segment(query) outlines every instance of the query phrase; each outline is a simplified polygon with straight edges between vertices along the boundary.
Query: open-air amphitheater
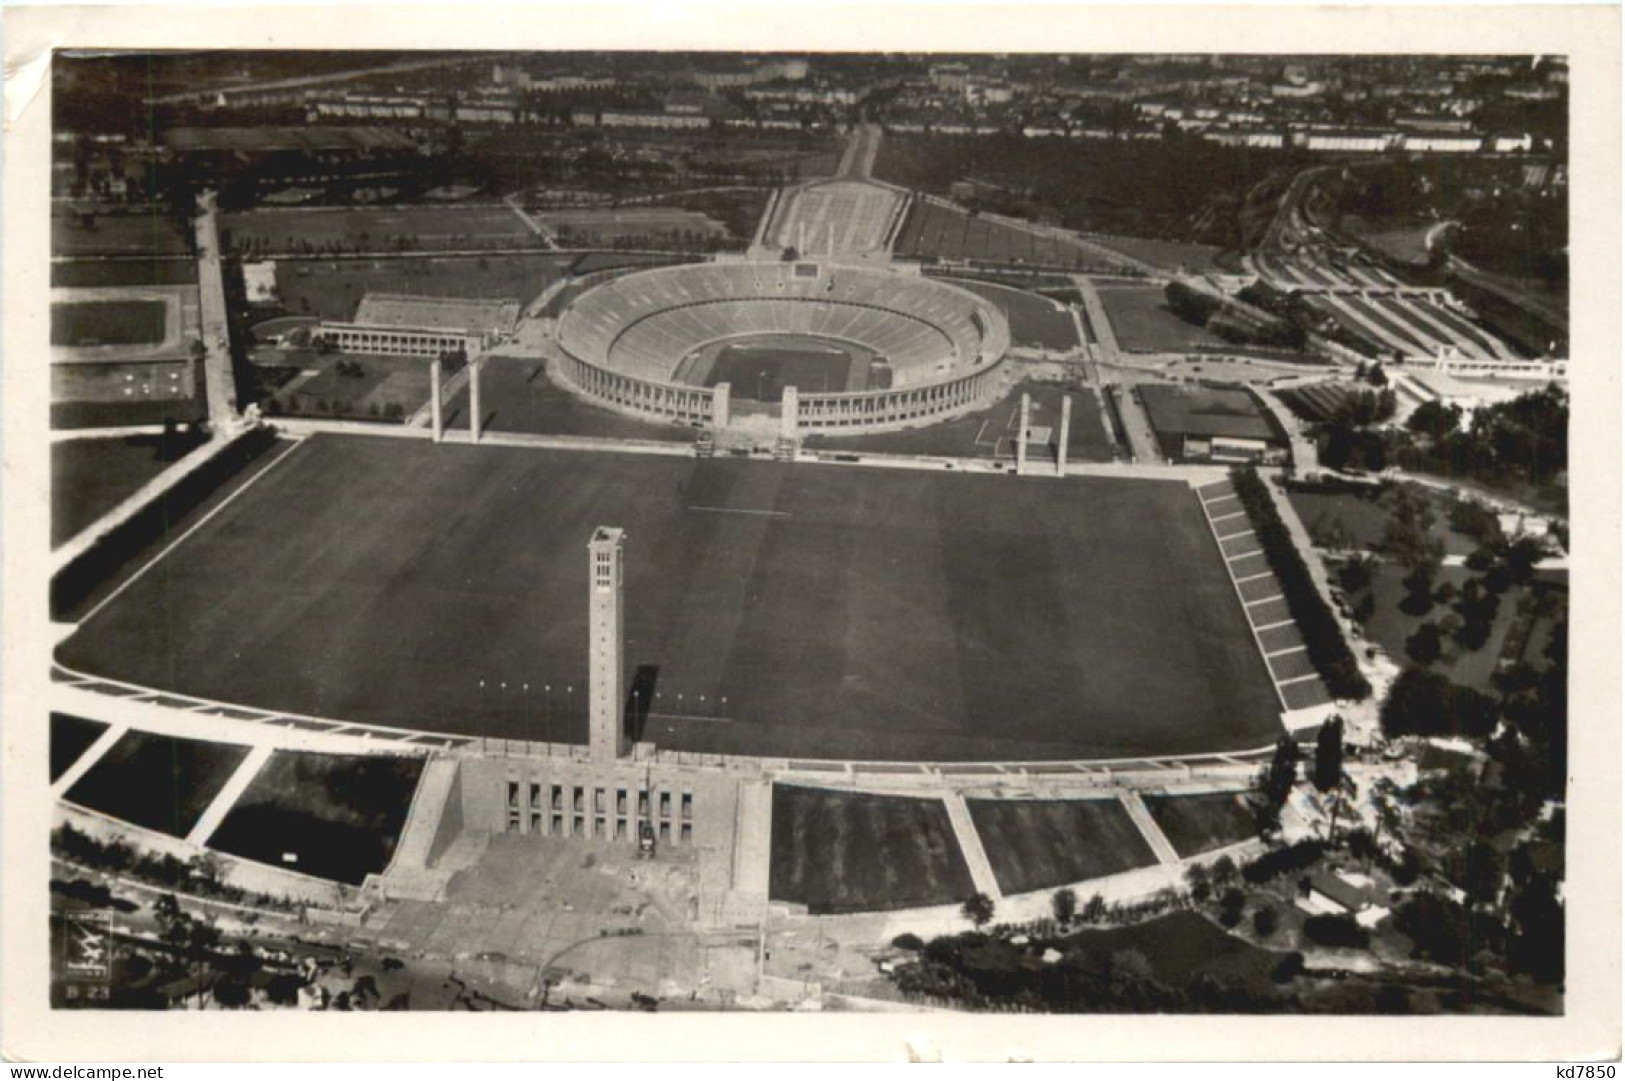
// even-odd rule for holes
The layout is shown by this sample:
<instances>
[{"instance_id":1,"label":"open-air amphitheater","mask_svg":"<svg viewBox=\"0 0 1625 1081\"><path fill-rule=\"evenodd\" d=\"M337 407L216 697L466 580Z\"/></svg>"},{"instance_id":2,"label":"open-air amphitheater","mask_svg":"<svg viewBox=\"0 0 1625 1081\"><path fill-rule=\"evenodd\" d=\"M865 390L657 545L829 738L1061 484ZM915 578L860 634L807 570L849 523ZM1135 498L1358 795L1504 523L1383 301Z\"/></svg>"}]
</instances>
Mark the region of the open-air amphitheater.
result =
<instances>
[{"instance_id":1,"label":"open-air amphitheater","mask_svg":"<svg viewBox=\"0 0 1625 1081\"><path fill-rule=\"evenodd\" d=\"M740 397L751 397L750 388L713 380L714 345L782 345L794 352L809 339L833 345L867 370L853 379L841 372L842 384L861 383L861 388L829 391L787 387L777 413L787 431L863 431L943 419L984 405L996 387L995 374L1010 344L1008 325L999 310L970 292L919 276L825 263L721 263L650 270L612 279L580 297L563 312L556 329L563 379L582 394L612 408L647 417L727 427Z\"/></svg>"}]
</instances>

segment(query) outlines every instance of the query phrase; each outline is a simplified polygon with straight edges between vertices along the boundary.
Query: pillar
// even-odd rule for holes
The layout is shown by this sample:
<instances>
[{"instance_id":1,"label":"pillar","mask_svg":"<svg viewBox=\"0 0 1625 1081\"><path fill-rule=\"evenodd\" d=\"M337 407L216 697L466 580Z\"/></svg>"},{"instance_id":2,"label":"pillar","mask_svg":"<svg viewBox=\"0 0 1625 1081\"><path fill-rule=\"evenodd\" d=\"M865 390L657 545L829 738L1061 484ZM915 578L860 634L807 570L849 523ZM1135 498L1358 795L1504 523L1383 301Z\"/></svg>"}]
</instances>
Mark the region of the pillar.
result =
<instances>
[{"instance_id":1,"label":"pillar","mask_svg":"<svg viewBox=\"0 0 1625 1081\"><path fill-rule=\"evenodd\" d=\"M1024 391L1021 401L1016 453L1016 471L1019 476L1025 472L1027 452L1026 447L1030 413L1030 395Z\"/></svg>"},{"instance_id":2,"label":"pillar","mask_svg":"<svg viewBox=\"0 0 1625 1081\"><path fill-rule=\"evenodd\" d=\"M476 359L470 359L469 364L470 433L472 442L476 443L480 440L481 434L480 371L480 362Z\"/></svg>"},{"instance_id":3,"label":"pillar","mask_svg":"<svg viewBox=\"0 0 1625 1081\"><path fill-rule=\"evenodd\" d=\"M793 386L786 386L783 390L781 402L781 438L793 441L797 438L797 416L799 408L799 398L797 388Z\"/></svg>"},{"instance_id":4,"label":"pillar","mask_svg":"<svg viewBox=\"0 0 1625 1081\"><path fill-rule=\"evenodd\" d=\"M629 749L625 720L624 661L624 643L622 629L622 573L624 532L618 528L600 526L595 530L589 543L589 747L591 760L597 763L611 762L626 755Z\"/></svg>"},{"instance_id":5,"label":"pillar","mask_svg":"<svg viewBox=\"0 0 1625 1081\"><path fill-rule=\"evenodd\" d=\"M438 358L430 363L430 394L433 441L437 443L441 442L443 437L442 378L442 363Z\"/></svg>"},{"instance_id":6,"label":"pillar","mask_svg":"<svg viewBox=\"0 0 1625 1081\"><path fill-rule=\"evenodd\" d=\"M727 382L720 382L713 388L712 409L712 427L717 430L725 429L730 424L730 408L731 384Z\"/></svg>"},{"instance_id":7,"label":"pillar","mask_svg":"<svg viewBox=\"0 0 1625 1081\"><path fill-rule=\"evenodd\" d=\"M1057 476L1065 476L1072 408L1072 397L1070 393L1063 392L1060 430L1057 451Z\"/></svg>"}]
</instances>

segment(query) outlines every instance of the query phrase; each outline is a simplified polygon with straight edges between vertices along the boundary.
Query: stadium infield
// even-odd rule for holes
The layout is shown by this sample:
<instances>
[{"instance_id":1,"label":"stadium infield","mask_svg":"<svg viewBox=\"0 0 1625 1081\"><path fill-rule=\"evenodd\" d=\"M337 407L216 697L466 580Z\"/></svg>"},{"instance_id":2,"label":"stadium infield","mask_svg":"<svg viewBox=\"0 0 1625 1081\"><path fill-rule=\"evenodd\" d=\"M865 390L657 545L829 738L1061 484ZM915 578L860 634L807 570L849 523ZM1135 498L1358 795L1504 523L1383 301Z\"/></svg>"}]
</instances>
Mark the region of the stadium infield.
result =
<instances>
[{"instance_id":1,"label":"stadium infield","mask_svg":"<svg viewBox=\"0 0 1625 1081\"><path fill-rule=\"evenodd\" d=\"M1279 734L1275 697L1191 491L1180 483L1109 478L1023 478L432 444L425 441L318 435L305 441L88 619L58 650L62 663L84 672L219 701L399 727L519 738L585 741L586 627L585 540L596 524L627 529L626 666L654 696L641 736L674 749L794 757L948 760L1089 758L1253 748Z\"/></svg>"}]
</instances>

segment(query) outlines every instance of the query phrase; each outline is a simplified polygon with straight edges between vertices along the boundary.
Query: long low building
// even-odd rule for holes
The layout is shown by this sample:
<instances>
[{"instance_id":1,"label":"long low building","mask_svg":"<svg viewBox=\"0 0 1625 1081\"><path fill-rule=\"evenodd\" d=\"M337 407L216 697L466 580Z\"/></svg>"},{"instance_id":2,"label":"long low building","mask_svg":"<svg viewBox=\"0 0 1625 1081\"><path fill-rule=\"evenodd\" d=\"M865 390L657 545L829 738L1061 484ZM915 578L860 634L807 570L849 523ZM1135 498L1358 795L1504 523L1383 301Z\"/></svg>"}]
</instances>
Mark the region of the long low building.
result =
<instances>
[{"instance_id":1,"label":"long low building","mask_svg":"<svg viewBox=\"0 0 1625 1081\"><path fill-rule=\"evenodd\" d=\"M461 350L470 355L481 352L511 335L521 308L519 300L439 297L370 292L363 297L353 318L347 322L322 322L316 335L345 352L416 356L438 356L441 352Z\"/></svg>"}]
</instances>

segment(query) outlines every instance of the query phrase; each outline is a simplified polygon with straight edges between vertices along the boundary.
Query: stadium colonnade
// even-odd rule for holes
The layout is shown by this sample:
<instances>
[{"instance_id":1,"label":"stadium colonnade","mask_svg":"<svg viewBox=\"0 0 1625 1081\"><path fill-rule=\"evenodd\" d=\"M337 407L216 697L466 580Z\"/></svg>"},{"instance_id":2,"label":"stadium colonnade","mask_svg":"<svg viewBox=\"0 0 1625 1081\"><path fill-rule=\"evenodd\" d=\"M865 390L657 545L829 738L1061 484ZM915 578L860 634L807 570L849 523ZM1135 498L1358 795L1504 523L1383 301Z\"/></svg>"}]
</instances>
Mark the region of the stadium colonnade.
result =
<instances>
[{"instance_id":1,"label":"stadium colonnade","mask_svg":"<svg viewBox=\"0 0 1625 1081\"><path fill-rule=\"evenodd\" d=\"M951 285L913 275L816 263L720 263L649 270L617 278L582 295L561 314L556 332L562 380L585 398L621 411L670 422L724 428L733 414L729 386L684 382L681 373L694 356L716 343L775 335L821 338L857 345L883 359L891 377L888 388L810 393L788 386L777 408L784 429L828 431L874 430L942 419L986 405L999 392L999 369L1011 341L1004 315L982 298Z\"/></svg>"}]
</instances>

